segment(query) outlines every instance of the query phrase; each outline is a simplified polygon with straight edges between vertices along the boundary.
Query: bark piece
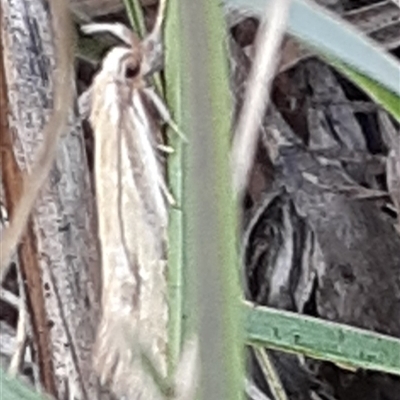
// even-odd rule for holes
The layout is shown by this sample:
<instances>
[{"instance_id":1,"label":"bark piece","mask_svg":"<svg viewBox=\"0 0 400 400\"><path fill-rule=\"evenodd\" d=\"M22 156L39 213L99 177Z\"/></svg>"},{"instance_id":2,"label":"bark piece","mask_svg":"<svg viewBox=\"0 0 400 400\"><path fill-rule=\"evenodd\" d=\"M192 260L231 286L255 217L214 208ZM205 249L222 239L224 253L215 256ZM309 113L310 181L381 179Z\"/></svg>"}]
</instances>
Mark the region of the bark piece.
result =
<instances>
[{"instance_id":1,"label":"bark piece","mask_svg":"<svg viewBox=\"0 0 400 400\"><path fill-rule=\"evenodd\" d=\"M94 233L95 223L93 199L81 128L75 111L71 110L69 127L60 144L56 162L50 174L48 185L43 189L32 216L30 226L20 248L21 268L26 284L27 297L33 321L34 335L38 346L42 377L42 382L47 390L59 398L78 399L97 399L100 395L100 388L92 366L91 350L97 325L99 309L99 271L98 250ZM20 185L22 174L30 171L39 143L43 140L42 129L52 110L52 71L55 66L52 29L47 8L43 3L20 0L2 1L2 33L5 71L10 114L8 135L5 146L8 156L2 159L3 176L7 201L11 209L20 196Z\"/></svg>"}]
</instances>

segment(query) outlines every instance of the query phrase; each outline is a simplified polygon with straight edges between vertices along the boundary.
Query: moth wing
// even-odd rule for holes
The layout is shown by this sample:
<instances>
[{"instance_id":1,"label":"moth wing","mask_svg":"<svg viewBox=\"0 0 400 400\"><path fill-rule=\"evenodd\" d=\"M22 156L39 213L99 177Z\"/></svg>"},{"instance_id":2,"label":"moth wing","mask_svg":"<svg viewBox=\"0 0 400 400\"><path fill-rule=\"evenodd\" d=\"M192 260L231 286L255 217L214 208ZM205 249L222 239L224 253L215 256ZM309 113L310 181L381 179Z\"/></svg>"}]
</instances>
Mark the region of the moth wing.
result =
<instances>
[{"instance_id":1,"label":"moth wing","mask_svg":"<svg viewBox=\"0 0 400 400\"><path fill-rule=\"evenodd\" d=\"M166 264L163 255L165 238L166 212L162 204L162 197L153 185L155 178L154 171L160 174L154 151L150 152L151 145L145 131L137 131L144 128L135 119L137 115L132 104L121 102L122 97L116 84L109 83L104 85L104 97L94 100L91 120L96 138L95 175L99 225L99 237L101 246L103 287L102 296L102 309L103 313L96 346L96 363L104 380L111 376L120 393L147 393L145 398L155 398L147 377L134 360L134 351L139 347L148 351L160 369L165 369L166 325L167 318L165 268Z\"/></svg>"}]
</instances>

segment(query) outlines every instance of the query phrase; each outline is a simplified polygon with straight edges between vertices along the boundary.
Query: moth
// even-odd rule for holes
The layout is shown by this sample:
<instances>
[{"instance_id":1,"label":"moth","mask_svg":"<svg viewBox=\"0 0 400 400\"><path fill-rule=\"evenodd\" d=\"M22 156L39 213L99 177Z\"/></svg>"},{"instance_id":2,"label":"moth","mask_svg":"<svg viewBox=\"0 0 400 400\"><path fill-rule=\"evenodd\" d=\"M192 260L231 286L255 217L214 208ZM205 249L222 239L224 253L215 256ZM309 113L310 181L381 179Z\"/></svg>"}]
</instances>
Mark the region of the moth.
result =
<instances>
[{"instance_id":1,"label":"moth","mask_svg":"<svg viewBox=\"0 0 400 400\"><path fill-rule=\"evenodd\" d=\"M165 376L168 309L166 295L166 254L167 203L173 200L166 187L158 149L160 128L149 115L147 104L152 104L166 122L174 125L165 106L146 81L157 63L154 53L156 32L142 42L132 31L119 24L91 24L82 28L87 33L106 31L118 36L126 45L112 48L102 61L101 69L95 77L90 90L90 113L89 118L95 137L95 180L98 217L98 234L101 248L102 268L102 315L94 350L95 365L103 381L108 381L117 395L132 399L158 399L157 390L141 366L139 353L146 353L160 372Z\"/></svg>"}]
</instances>

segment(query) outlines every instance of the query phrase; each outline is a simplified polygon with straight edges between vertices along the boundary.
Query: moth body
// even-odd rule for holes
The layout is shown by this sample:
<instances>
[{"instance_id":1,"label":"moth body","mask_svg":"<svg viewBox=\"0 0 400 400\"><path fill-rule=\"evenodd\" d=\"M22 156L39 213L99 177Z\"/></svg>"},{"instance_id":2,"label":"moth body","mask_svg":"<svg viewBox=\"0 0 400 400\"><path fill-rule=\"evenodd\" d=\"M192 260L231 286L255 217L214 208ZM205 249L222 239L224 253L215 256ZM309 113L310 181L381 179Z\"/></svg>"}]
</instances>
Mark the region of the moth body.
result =
<instances>
[{"instance_id":1,"label":"moth body","mask_svg":"<svg viewBox=\"0 0 400 400\"><path fill-rule=\"evenodd\" d=\"M138 354L143 351L151 358L162 374L166 372L167 305L166 301L165 258L167 210L163 194L164 177L156 150L154 124L150 120L141 96L146 85L141 71L143 58L142 50L138 41L132 48L116 47L107 54L92 85L90 122L95 135L95 178L99 236L102 261L102 317L95 348L95 363L103 380L108 380L116 393L129 399L158 399L159 394L140 364Z\"/></svg>"}]
</instances>

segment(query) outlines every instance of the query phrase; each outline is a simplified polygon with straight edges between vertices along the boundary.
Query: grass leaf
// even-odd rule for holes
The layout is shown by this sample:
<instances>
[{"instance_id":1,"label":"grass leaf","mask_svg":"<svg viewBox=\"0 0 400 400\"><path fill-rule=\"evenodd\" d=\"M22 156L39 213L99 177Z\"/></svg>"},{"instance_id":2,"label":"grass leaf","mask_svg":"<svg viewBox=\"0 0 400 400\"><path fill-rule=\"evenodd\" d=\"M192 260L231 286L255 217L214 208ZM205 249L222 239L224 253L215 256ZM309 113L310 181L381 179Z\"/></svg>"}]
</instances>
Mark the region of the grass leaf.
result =
<instances>
[{"instance_id":1,"label":"grass leaf","mask_svg":"<svg viewBox=\"0 0 400 400\"><path fill-rule=\"evenodd\" d=\"M300 353L310 357L328 361L353 368L361 368L385 372L400 375L400 339L344 325L272 308L256 306L246 302L244 306L246 317L246 339L249 344L261 345L270 348L295 353Z\"/></svg>"},{"instance_id":2,"label":"grass leaf","mask_svg":"<svg viewBox=\"0 0 400 400\"><path fill-rule=\"evenodd\" d=\"M332 60L328 60L329 63L346 77L357 85L375 102L380 105L396 119L400 122L400 97L394 93L382 86L375 80L371 79L354 69L338 61Z\"/></svg>"},{"instance_id":3,"label":"grass leaf","mask_svg":"<svg viewBox=\"0 0 400 400\"><path fill-rule=\"evenodd\" d=\"M168 179L169 187L178 205L170 209L169 217L168 246L168 299L169 308L168 363L170 376L174 373L179 361L184 339L190 330L187 326L187 321L184 317L190 308L190 303L186 289L187 276L185 274L184 264L185 252L184 224L182 207L183 203L184 155L184 143L173 130L169 128L169 145L174 148L174 153L169 156L168 163ZM166 93L169 110L178 126L183 127L184 115L181 86L182 72L181 68L182 42L176 39L180 33L180 21L178 13L179 9L177 1L173 0L168 3L168 15L165 28L165 71Z\"/></svg>"},{"instance_id":4,"label":"grass leaf","mask_svg":"<svg viewBox=\"0 0 400 400\"><path fill-rule=\"evenodd\" d=\"M143 11L139 0L123 0L131 25L131 26L138 35L143 38L146 32L145 28Z\"/></svg>"},{"instance_id":5,"label":"grass leaf","mask_svg":"<svg viewBox=\"0 0 400 400\"><path fill-rule=\"evenodd\" d=\"M200 398L241 399L243 394L243 351L239 277L238 272L236 205L232 191L232 183L229 159L232 106L229 88L229 76L227 63L226 32L220 5L213 0L202 2L181 2L176 0L180 19L179 29L175 36L175 44L170 51L178 48L182 74L180 85L182 95L181 102L183 109L182 129L190 141L185 147L183 162L184 175L183 188L184 244L185 248L184 269L190 277L190 292L196 294L196 308L190 309L192 317L198 320L201 367Z\"/></svg>"},{"instance_id":6,"label":"grass leaf","mask_svg":"<svg viewBox=\"0 0 400 400\"><path fill-rule=\"evenodd\" d=\"M339 60L360 72L364 75L378 82L392 92L400 96L400 65L395 58L387 53L358 31L350 24L313 2L302 0L292 0L292 4L288 24L288 29L292 34L322 53ZM260 18L264 16L266 6L271 0L225 0L227 6L249 10Z\"/></svg>"},{"instance_id":7,"label":"grass leaf","mask_svg":"<svg viewBox=\"0 0 400 400\"><path fill-rule=\"evenodd\" d=\"M36 393L26 385L17 379L11 378L8 376L2 368L0 368L0 398L6 400L44 400L49 398L43 397Z\"/></svg>"}]
</instances>

